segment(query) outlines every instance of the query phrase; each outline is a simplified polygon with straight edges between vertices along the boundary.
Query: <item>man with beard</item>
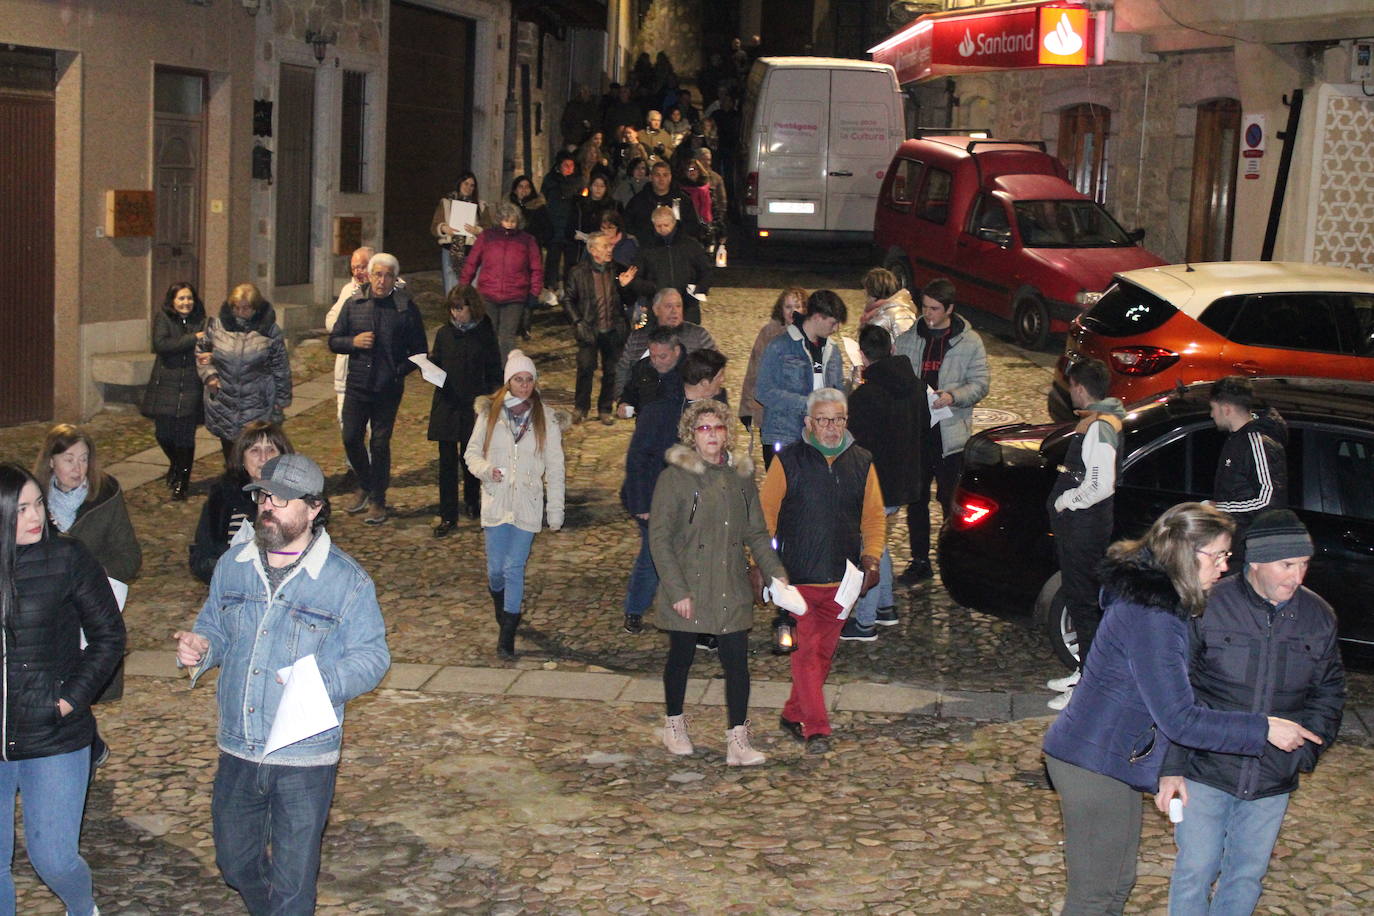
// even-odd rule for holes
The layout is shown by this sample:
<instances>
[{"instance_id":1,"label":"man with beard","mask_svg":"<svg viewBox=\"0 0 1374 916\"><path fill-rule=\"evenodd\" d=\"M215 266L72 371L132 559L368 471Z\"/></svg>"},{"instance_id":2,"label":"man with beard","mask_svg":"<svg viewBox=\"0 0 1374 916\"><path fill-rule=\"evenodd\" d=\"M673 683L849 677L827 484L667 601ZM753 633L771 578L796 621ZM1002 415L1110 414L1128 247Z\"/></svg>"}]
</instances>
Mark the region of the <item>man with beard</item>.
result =
<instances>
[{"instance_id":1,"label":"man with beard","mask_svg":"<svg viewBox=\"0 0 1374 916\"><path fill-rule=\"evenodd\" d=\"M226 883L240 893L250 913L313 913L322 835L331 805L339 759L345 703L377 686L391 662L373 582L351 557L333 545L325 527L329 514L322 471L314 461L297 453L270 459L259 478L245 486L259 504L254 541L223 554L214 571L209 594L191 631L177 631L177 664L192 668L192 687L208 668L221 667L217 686L219 762L212 797L212 822L217 864ZM274 750L266 746L287 679L314 675L328 695L337 725Z\"/></svg>"}]
</instances>

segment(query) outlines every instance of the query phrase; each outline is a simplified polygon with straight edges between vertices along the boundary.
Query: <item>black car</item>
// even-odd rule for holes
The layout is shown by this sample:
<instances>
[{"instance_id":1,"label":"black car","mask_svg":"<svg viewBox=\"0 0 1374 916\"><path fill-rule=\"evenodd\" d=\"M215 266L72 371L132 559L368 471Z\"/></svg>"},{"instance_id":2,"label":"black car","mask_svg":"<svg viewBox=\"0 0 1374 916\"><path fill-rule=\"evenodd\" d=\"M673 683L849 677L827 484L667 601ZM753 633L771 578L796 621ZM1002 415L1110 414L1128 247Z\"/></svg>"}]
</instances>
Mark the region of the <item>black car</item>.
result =
<instances>
[{"instance_id":1,"label":"black car","mask_svg":"<svg viewBox=\"0 0 1374 916\"><path fill-rule=\"evenodd\" d=\"M1060 660L1076 666L1076 636L1060 595L1060 578L1046 504L1074 424L1014 425L983 430L968 441L953 507L939 534L938 555L944 587L959 605L1007 617L1025 618L1046 633ZM1268 378L1254 380L1256 395L1279 412L1288 423L1287 464L1289 505L1307 525L1316 546L1305 584L1328 601L1337 613L1343 648L1374 650L1374 483L1374 383L1324 379ZM1115 497L1116 537L1138 537L1164 510L1178 502L1209 499L1223 436L1209 418L1208 383L1201 383L1131 405L1124 422L1122 471Z\"/></svg>"}]
</instances>

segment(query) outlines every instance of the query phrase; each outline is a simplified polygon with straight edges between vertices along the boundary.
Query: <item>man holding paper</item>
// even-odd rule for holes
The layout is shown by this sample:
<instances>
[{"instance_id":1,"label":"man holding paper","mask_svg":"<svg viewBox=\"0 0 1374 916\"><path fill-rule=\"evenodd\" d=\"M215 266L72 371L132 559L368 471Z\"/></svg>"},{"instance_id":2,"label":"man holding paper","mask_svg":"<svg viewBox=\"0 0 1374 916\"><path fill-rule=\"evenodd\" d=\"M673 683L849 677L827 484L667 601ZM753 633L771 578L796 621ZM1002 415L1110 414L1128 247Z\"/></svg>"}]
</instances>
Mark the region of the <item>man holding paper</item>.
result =
<instances>
[{"instance_id":1,"label":"man holding paper","mask_svg":"<svg viewBox=\"0 0 1374 916\"><path fill-rule=\"evenodd\" d=\"M807 397L802 439L783 448L769 467L760 496L766 522L790 581L805 601L805 610L795 613L797 650L790 656L793 688L781 714L780 725L812 753L828 753L830 728L823 691L842 627L858 597L877 583L886 532L882 493L870 453L856 444L847 429L847 399L837 388L820 388Z\"/></svg>"},{"instance_id":2,"label":"man holding paper","mask_svg":"<svg viewBox=\"0 0 1374 916\"><path fill-rule=\"evenodd\" d=\"M334 353L349 355L342 420L342 438L347 457L357 476L359 489L355 503L344 510L353 515L368 509L366 524L377 525L387 521L386 493L389 486L391 457L390 442L407 375L417 367L408 357L428 352L428 342L421 314L406 290L398 287L399 265L395 256L377 252L368 263L369 286L346 303L332 329L328 345ZM363 442L370 426L369 442Z\"/></svg>"},{"instance_id":3,"label":"man holding paper","mask_svg":"<svg viewBox=\"0 0 1374 916\"><path fill-rule=\"evenodd\" d=\"M332 542L325 528L329 513L321 468L306 456L290 453L267 462L261 477L245 486L259 504L254 541L225 554L217 564L208 595L192 631L177 631L177 664L192 668L192 686L208 668L221 667L217 688L219 765L213 790L212 815L217 864L226 883L240 893L250 914L302 914L314 911L322 834L333 798L346 702L375 688L391 664L384 623L370 576Z\"/></svg>"}]
</instances>

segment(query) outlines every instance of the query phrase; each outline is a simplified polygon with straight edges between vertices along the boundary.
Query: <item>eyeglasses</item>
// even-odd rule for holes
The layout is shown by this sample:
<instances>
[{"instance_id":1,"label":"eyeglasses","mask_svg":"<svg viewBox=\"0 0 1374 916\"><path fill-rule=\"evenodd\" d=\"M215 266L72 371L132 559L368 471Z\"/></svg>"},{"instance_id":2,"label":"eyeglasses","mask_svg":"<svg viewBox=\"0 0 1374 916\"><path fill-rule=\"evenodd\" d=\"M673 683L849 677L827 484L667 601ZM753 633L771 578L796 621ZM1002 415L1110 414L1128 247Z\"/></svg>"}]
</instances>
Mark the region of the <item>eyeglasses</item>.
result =
<instances>
[{"instance_id":1,"label":"eyeglasses","mask_svg":"<svg viewBox=\"0 0 1374 916\"><path fill-rule=\"evenodd\" d=\"M258 504L269 503L272 507L279 508L285 508L291 500L291 498L285 497L279 497L272 494L263 489L258 489L253 492L253 499Z\"/></svg>"},{"instance_id":2,"label":"eyeglasses","mask_svg":"<svg viewBox=\"0 0 1374 916\"><path fill-rule=\"evenodd\" d=\"M838 417L811 417L813 423L822 428L844 426L847 422L847 416L840 416Z\"/></svg>"},{"instance_id":3,"label":"eyeglasses","mask_svg":"<svg viewBox=\"0 0 1374 916\"><path fill-rule=\"evenodd\" d=\"M712 432L724 433L728 428L722 424L704 424L693 427L695 432L701 434L708 434Z\"/></svg>"},{"instance_id":4,"label":"eyeglasses","mask_svg":"<svg viewBox=\"0 0 1374 916\"><path fill-rule=\"evenodd\" d=\"M1227 551L1213 552L1199 548L1195 551L1210 559L1214 565L1222 565L1233 556L1233 552L1228 550Z\"/></svg>"}]
</instances>

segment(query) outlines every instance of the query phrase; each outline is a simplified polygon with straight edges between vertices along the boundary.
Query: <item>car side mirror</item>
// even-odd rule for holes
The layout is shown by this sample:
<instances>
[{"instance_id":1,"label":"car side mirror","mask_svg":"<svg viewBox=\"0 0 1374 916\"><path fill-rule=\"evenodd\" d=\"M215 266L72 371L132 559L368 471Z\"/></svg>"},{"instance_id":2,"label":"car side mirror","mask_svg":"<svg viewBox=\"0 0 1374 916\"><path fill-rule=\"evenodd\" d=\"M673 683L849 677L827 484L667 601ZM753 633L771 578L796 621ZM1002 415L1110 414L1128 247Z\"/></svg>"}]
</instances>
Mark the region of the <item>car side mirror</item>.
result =
<instances>
[{"instance_id":1,"label":"car side mirror","mask_svg":"<svg viewBox=\"0 0 1374 916\"><path fill-rule=\"evenodd\" d=\"M976 230L975 236L981 240L993 243L1004 249L1009 247L1011 243L1011 235L1010 230L1001 230L990 228L980 228Z\"/></svg>"},{"instance_id":2,"label":"car side mirror","mask_svg":"<svg viewBox=\"0 0 1374 916\"><path fill-rule=\"evenodd\" d=\"M1127 236L1131 243L1140 243L1145 237L1147 229L1143 228L1137 228L1129 232Z\"/></svg>"}]
</instances>

